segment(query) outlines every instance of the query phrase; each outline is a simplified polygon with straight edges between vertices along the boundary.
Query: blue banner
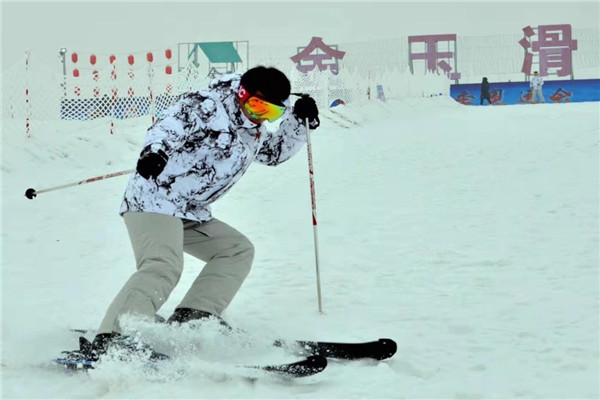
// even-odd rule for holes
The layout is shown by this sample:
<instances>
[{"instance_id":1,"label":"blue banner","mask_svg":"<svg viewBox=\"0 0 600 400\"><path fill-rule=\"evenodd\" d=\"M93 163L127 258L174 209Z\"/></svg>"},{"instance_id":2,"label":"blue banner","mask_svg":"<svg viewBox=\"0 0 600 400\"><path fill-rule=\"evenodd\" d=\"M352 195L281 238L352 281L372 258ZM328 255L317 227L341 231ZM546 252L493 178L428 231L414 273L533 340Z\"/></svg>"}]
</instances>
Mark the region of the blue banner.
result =
<instances>
[{"instance_id":1,"label":"blue banner","mask_svg":"<svg viewBox=\"0 0 600 400\"><path fill-rule=\"evenodd\" d=\"M600 79L585 79L581 80L551 80L545 81L542 87L543 93L546 103L562 103L577 102L600 101ZM490 99L492 104L498 105L531 104L531 93L528 82L490 82ZM480 90L481 84L477 83L475 84L452 84L450 90L450 95L458 102L465 105L480 105ZM487 105L487 100L484 100L484 105Z\"/></svg>"}]
</instances>

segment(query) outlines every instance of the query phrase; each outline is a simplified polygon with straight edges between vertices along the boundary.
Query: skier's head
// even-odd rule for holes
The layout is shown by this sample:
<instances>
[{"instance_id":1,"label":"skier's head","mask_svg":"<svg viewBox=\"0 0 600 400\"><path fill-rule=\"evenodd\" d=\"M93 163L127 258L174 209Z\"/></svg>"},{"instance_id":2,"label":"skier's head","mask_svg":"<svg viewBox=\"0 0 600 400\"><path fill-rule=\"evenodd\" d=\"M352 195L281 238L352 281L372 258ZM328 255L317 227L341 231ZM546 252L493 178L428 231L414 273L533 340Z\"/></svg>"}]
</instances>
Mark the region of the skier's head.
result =
<instances>
[{"instance_id":1,"label":"skier's head","mask_svg":"<svg viewBox=\"0 0 600 400\"><path fill-rule=\"evenodd\" d=\"M537 76L538 75L538 71L534 71L534 75Z\"/></svg>"},{"instance_id":2,"label":"skier's head","mask_svg":"<svg viewBox=\"0 0 600 400\"><path fill-rule=\"evenodd\" d=\"M283 105L285 100L289 98L291 90L291 85L289 80L284 73L275 68L269 67L259 66L250 69L242 75L240 83L251 96L258 94L266 100L275 104L279 104Z\"/></svg>"},{"instance_id":3,"label":"skier's head","mask_svg":"<svg viewBox=\"0 0 600 400\"><path fill-rule=\"evenodd\" d=\"M286 107L286 100L290 97L291 87L289 79L280 71L275 68L259 66L249 70L242 75L238 95L240 106L247 117L255 123L260 123L266 120L273 121L281 117L285 111Z\"/></svg>"}]
</instances>

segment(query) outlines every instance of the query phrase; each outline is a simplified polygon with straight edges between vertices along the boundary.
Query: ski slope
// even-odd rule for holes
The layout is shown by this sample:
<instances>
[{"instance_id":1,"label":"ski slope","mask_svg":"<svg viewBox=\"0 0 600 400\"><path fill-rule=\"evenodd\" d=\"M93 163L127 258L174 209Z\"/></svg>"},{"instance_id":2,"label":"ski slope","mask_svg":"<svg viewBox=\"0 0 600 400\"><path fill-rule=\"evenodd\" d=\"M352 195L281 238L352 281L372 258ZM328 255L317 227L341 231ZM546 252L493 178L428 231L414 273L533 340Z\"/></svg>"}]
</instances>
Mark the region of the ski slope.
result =
<instances>
[{"instance_id":1,"label":"ski slope","mask_svg":"<svg viewBox=\"0 0 600 400\"><path fill-rule=\"evenodd\" d=\"M2 121L2 394L4 398L203 398L278 398L335 399L437 398L442 399L599 398L598 147L600 111L597 103L552 104L497 107L463 107L446 97L346 105L335 108L342 116L322 110L322 126L312 135L324 314L318 313L306 150L277 168L256 165L215 207L215 215L245 233L257 247L253 270L223 318L248 333L225 338L210 323L197 330L157 326L130 319L128 326L144 333L158 348L179 356L173 367L157 373L135 364L110 363L87 374L70 375L47 369L44 363L64 350L77 348L77 338L68 328L97 328L112 298L135 268L127 234L118 210L128 177L119 177L40 195L32 201L23 197L26 188L42 189L134 167L149 120L119 121L115 135L109 135L108 121L44 123L50 128L27 139L21 121ZM253 381L241 377L234 364L291 361L295 358L266 346L273 337L338 341L365 341L390 336L399 343L397 356L387 361L333 362L318 376L291 381L269 378ZM160 313L168 317L202 267L200 262L186 255L184 275Z\"/></svg>"}]
</instances>

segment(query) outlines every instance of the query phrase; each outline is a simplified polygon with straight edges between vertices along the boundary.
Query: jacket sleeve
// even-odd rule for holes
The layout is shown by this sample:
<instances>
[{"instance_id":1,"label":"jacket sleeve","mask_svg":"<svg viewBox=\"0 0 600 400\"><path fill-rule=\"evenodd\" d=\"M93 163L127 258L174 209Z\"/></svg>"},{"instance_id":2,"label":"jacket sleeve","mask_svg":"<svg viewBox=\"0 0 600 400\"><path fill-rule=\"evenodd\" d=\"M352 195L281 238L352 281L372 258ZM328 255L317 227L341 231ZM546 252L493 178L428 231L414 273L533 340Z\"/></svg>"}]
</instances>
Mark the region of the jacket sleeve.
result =
<instances>
[{"instance_id":1,"label":"jacket sleeve","mask_svg":"<svg viewBox=\"0 0 600 400\"><path fill-rule=\"evenodd\" d=\"M160 118L148 129L144 144L144 148L150 146L151 150L155 152L161 150L170 156L190 139L190 135L194 135L198 139L210 130L214 117L217 104L213 99L201 92L191 92L181 96L179 100L166 110Z\"/></svg>"},{"instance_id":2,"label":"jacket sleeve","mask_svg":"<svg viewBox=\"0 0 600 400\"><path fill-rule=\"evenodd\" d=\"M306 128L290 112L281 123L278 130L274 132L264 131L261 133L267 136L262 144L255 161L265 165L274 166L278 165L288 160L300 151L306 142Z\"/></svg>"}]
</instances>

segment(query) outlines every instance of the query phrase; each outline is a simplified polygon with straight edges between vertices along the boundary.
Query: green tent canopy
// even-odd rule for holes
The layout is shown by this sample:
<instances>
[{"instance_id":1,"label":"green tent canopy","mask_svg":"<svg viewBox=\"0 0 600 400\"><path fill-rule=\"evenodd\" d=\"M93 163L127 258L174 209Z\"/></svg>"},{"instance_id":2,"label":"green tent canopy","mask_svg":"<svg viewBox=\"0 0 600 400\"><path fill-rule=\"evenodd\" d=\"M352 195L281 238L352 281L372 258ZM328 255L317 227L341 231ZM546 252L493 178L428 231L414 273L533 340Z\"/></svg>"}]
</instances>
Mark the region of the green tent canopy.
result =
<instances>
[{"instance_id":1,"label":"green tent canopy","mask_svg":"<svg viewBox=\"0 0 600 400\"><path fill-rule=\"evenodd\" d=\"M234 46L233 42L203 42L197 44L207 57L210 63L236 63L242 61L237 51Z\"/></svg>"}]
</instances>

